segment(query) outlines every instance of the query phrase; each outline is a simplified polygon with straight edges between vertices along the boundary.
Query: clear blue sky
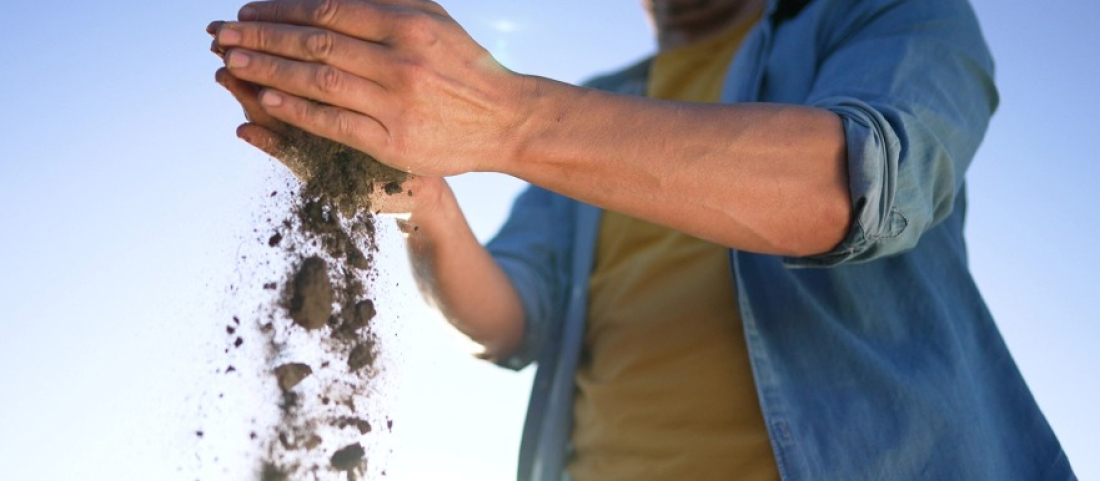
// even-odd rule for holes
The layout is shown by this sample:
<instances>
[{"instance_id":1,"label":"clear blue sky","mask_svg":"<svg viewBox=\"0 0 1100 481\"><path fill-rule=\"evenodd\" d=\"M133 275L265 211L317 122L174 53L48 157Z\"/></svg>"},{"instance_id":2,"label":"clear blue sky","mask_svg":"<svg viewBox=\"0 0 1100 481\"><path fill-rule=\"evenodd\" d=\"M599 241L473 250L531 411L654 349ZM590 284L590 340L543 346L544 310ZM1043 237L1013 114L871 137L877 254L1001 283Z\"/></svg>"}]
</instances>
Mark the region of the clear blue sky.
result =
<instances>
[{"instance_id":1,"label":"clear blue sky","mask_svg":"<svg viewBox=\"0 0 1100 481\"><path fill-rule=\"evenodd\" d=\"M230 1L150 2L39 2L0 2L0 338L0 471L6 479L193 480L196 420L233 424L231 417L249 409L247 402L221 411L195 413L201 396L227 382L209 375L219 361L217 332L227 312L240 309L225 293L228 284L248 279L233 260L245 242L260 198L271 185L272 162L232 137L241 115L212 78L217 62L207 51L206 22L231 17L239 4ZM1100 293L1100 250L1095 247L1100 225L1099 85L1100 3L1093 0L1025 2L974 1L997 61L1002 104L969 175L969 243L973 270L1014 355L1082 479L1100 479L1100 459L1093 456L1100 434L1100 317L1093 308ZM394 252L383 276L390 317L402 336L395 342L394 427L391 479L507 479L511 475L531 372L516 375L469 359L439 318L417 303L400 252ZM488 0L442 1L473 35L512 69L573 82L637 58L653 48L637 2ZM520 184L503 176L475 175L452 180L480 238L493 234ZM203 479L233 479L230 468L207 469Z\"/></svg>"}]
</instances>

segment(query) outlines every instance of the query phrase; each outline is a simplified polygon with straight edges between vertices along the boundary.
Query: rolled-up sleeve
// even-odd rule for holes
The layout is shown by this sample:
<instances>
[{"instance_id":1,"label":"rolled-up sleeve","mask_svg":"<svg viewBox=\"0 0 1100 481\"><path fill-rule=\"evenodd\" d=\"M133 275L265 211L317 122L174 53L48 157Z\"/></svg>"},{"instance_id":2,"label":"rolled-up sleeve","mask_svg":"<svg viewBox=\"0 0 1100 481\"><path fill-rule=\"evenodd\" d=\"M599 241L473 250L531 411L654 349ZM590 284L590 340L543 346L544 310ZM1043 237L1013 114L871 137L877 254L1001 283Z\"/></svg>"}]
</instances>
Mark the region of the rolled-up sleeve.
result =
<instances>
[{"instance_id":1,"label":"rolled-up sleeve","mask_svg":"<svg viewBox=\"0 0 1100 481\"><path fill-rule=\"evenodd\" d=\"M822 54L807 104L835 112L842 120L846 136L849 186L854 218L846 239L832 251L811 257L785 259L790 267L826 267L852 262L862 262L901 253L915 246L923 233L950 215L963 184L964 174L979 145L999 100L993 81L993 62L969 4L962 0L892 1L859 2L859 15L844 15L851 20L828 34L832 39Z\"/></svg>"},{"instance_id":2,"label":"rolled-up sleeve","mask_svg":"<svg viewBox=\"0 0 1100 481\"><path fill-rule=\"evenodd\" d=\"M565 296L567 274L572 244L575 209L564 197L532 185L517 197L509 218L496 236L487 245L487 249L509 278L523 304L525 328L521 347L508 358L493 360L499 365L512 369L519 370L531 363L538 355L541 348L552 331L552 323L561 321Z\"/></svg>"}]
</instances>

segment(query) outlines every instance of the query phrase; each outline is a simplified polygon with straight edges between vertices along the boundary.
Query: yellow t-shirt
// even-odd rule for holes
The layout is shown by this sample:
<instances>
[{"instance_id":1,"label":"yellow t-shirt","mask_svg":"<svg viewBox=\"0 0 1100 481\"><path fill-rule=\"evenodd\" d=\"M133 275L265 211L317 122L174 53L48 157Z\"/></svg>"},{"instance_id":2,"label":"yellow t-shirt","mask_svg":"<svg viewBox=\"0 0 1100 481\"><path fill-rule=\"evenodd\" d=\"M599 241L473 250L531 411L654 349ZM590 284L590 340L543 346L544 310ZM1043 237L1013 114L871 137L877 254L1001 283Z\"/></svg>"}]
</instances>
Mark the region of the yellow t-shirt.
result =
<instances>
[{"instance_id":1,"label":"yellow t-shirt","mask_svg":"<svg viewBox=\"0 0 1100 481\"><path fill-rule=\"evenodd\" d=\"M744 337L726 248L669 229L608 211L601 220L594 272L590 278L588 324L583 354L576 376L575 419L572 440L574 453L567 467L574 481L653 480L779 480L777 470L758 401ZM753 22L749 21L705 42L658 54L651 69L648 96L659 98L701 102L717 102L728 63Z\"/></svg>"}]
</instances>

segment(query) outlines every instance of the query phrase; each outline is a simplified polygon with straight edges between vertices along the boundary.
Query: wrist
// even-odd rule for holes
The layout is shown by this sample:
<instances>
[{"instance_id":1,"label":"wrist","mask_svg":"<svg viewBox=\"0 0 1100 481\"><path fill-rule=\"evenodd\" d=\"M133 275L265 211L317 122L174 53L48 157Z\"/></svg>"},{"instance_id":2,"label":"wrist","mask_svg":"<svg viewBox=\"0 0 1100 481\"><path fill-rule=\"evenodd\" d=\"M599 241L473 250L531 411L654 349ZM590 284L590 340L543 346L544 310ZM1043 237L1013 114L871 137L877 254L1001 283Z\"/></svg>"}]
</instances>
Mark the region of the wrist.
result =
<instances>
[{"instance_id":1,"label":"wrist","mask_svg":"<svg viewBox=\"0 0 1100 481\"><path fill-rule=\"evenodd\" d=\"M522 97L513 111L516 121L507 135L508 150L486 170L502 173L530 181L533 169L554 169L553 165L575 156L579 151L573 143L577 140L578 116L583 114L589 106L591 90L536 76L524 76Z\"/></svg>"},{"instance_id":2,"label":"wrist","mask_svg":"<svg viewBox=\"0 0 1100 481\"><path fill-rule=\"evenodd\" d=\"M531 75L516 74L516 87L512 89L516 93L511 96L512 102L507 108L507 123L501 131L501 141L497 144L503 147L496 155L486 155L478 171L503 173L513 175L530 155L533 147L546 130L546 118L551 110L547 106L549 99L547 90L553 88L553 81L545 78Z\"/></svg>"}]
</instances>

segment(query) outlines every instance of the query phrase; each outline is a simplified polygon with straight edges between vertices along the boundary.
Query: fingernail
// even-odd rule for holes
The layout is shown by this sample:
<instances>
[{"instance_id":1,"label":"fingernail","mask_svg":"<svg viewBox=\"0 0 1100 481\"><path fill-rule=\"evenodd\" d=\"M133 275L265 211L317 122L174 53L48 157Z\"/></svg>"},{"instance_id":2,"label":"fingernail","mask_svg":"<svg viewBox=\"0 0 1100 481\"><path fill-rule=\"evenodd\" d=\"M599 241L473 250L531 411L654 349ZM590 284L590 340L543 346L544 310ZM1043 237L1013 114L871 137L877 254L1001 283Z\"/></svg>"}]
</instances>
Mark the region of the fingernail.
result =
<instances>
[{"instance_id":1,"label":"fingernail","mask_svg":"<svg viewBox=\"0 0 1100 481\"><path fill-rule=\"evenodd\" d=\"M234 68L244 68L250 63L250 59L248 55L242 52L234 50L229 53L227 63L227 67Z\"/></svg>"},{"instance_id":2,"label":"fingernail","mask_svg":"<svg viewBox=\"0 0 1100 481\"><path fill-rule=\"evenodd\" d=\"M241 33L233 28L228 26L223 28L218 32L217 37L218 43L223 46L237 46L241 41Z\"/></svg>"},{"instance_id":3,"label":"fingernail","mask_svg":"<svg viewBox=\"0 0 1100 481\"><path fill-rule=\"evenodd\" d=\"M282 105L283 101L283 97L279 94L270 90L265 90L261 95L261 103L266 106L275 107Z\"/></svg>"},{"instance_id":4,"label":"fingernail","mask_svg":"<svg viewBox=\"0 0 1100 481\"><path fill-rule=\"evenodd\" d=\"M258 19L258 13L256 9L250 6L246 6L241 8L239 12L238 17L241 21L250 21Z\"/></svg>"}]
</instances>

